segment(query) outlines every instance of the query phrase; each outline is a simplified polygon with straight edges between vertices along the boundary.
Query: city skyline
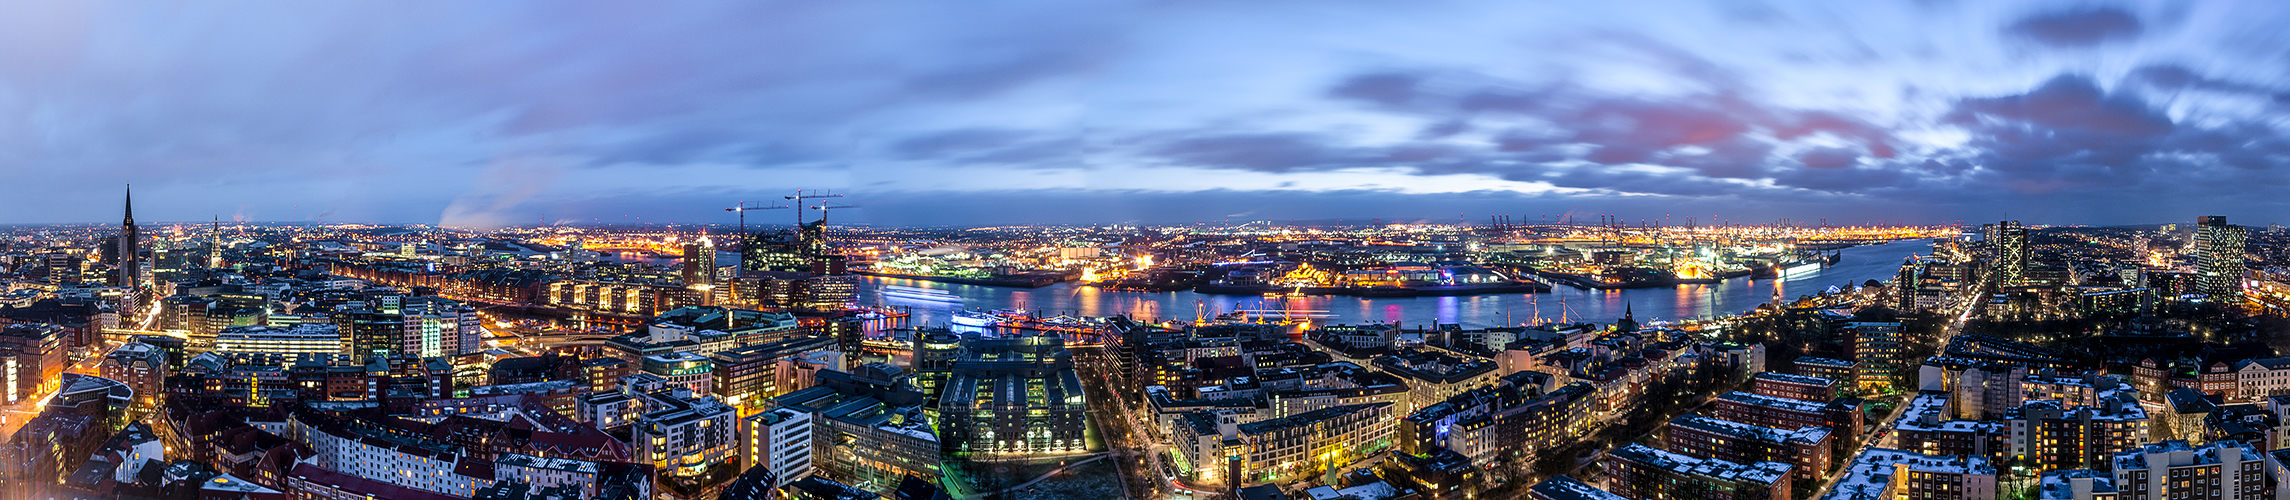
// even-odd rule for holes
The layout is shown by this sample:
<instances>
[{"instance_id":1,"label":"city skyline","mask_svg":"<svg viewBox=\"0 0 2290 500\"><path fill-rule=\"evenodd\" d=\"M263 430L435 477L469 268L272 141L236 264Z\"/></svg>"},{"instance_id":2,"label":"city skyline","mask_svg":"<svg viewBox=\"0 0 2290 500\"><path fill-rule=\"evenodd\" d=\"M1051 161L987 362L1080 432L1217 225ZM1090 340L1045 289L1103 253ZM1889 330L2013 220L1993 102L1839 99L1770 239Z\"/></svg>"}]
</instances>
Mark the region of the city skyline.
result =
<instances>
[{"instance_id":1,"label":"city skyline","mask_svg":"<svg viewBox=\"0 0 2290 500\"><path fill-rule=\"evenodd\" d=\"M2279 114L2290 95L2282 6L2255 2L2176 5L2075 2L1705 5L1664 1L1552 6L1441 2L1409 6L1268 4L1244 7L1120 2L981 6L698 4L635 11L608 4L391 6L372 2L282 7L226 3L179 11L131 4L31 3L0 26L0 140L21 180L0 191L25 203L2 223L105 222L120 183L143 184L146 219L417 223L480 227L557 221L723 223L722 207L809 187L852 194L846 222L897 225L1324 219L1478 220L1489 214L1621 214L1626 218L1938 222L2016 219L2035 224L2176 223L2197 212L2268 224L2290 149Z\"/></svg>"}]
</instances>

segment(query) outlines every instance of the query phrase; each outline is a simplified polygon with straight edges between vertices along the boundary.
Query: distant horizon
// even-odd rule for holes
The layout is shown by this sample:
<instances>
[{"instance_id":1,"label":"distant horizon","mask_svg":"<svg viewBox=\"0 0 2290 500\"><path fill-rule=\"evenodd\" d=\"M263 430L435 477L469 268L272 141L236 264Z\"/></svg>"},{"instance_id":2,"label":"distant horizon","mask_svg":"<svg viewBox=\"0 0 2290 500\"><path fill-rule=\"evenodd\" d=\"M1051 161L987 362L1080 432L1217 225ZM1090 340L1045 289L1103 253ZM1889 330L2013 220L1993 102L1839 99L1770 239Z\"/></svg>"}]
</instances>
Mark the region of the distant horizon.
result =
<instances>
[{"instance_id":1,"label":"distant horizon","mask_svg":"<svg viewBox=\"0 0 2290 500\"><path fill-rule=\"evenodd\" d=\"M1333 226L1410 225L1486 226L1493 222L1484 218L1466 223L1451 220L1363 217L1280 220L1256 219L1247 220L1138 223L1134 222L1062 223L901 224L849 223L830 223L830 226L927 229L932 228L1023 227L1144 226L1235 226L1262 223L1278 226ZM238 221L224 220L223 225L300 226L351 225L392 226L421 226L446 229L480 231L558 227L593 228L628 228L682 226L732 227L740 225L735 222L571 222L560 224L509 225L485 229L439 225L432 223L404 222L254 220ZM1845 223L1829 223L1824 227L1820 221L1790 220L1787 225L1800 228L1878 226L1946 227L1956 223L1849 224ZM2013 220L2027 225L2053 227L2119 228L2193 223L2191 216L2188 222L2158 222L2106 224L2045 223ZM55 223L0 223L0 227L86 226L91 227L116 227L120 222L59 222ZM1508 224L1520 227L1543 226L1593 227L1599 226L1594 217L1590 222L1529 221L1521 222L1514 219ZM205 226L216 221L139 221L138 227ZM748 222L749 228L789 229L795 224ZM1748 222L1732 221L1720 225L1747 226L1778 226L1779 221ZM1674 221L1666 224L1647 220L1647 227L1684 227L1688 224ZM2002 221L1968 221L1962 221L1962 227L1976 228L1980 225ZM2241 226L2266 226L2237 222L2230 218L2229 223ZM1636 220L1622 227L1640 227ZM1697 222L1694 226L1708 226L1712 224Z\"/></svg>"}]
</instances>

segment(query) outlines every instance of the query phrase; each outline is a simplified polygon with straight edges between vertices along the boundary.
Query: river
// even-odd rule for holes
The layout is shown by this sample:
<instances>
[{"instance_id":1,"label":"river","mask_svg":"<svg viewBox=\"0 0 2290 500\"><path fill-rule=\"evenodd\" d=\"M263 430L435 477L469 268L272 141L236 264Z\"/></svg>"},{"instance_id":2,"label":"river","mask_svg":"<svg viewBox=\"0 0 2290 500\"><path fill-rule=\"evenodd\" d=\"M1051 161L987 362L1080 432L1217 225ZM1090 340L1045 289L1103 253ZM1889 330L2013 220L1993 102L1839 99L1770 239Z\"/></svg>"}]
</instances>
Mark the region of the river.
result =
<instances>
[{"instance_id":1,"label":"river","mask_svg":"<svg viewBox=\"0 0 2290 500\"><path fill-rule=\"evenodd\" d=\"M1833 286L1848 290L1867 280L1890 281L1906 256L1931 254L1929 240L1908 240L1843 249L1841 261L1833 266L1787 274L1779 279L1736 278L1716 284L1621 290L1584 290L1562 285L1545 294L1508 294L1446 297L1379 298L1328 296L1289 298L1200 294L1191 292L1123 292L1065 283L1034 289L995 287L869 277L862 284L858 301L863 305L906 308L914 325L945 325L954 311L968 309L1037 311L1044 316L1067 314L1085 316L1125 315L1143 319L1187 319L1237 310L1312 311L1318 324L1398 323L1417 327L1436 322L1473 328L1565 319L1609 324L1630 310L1640 322L1667 321L1734 314L1770 301L1776 291L1788 298L1819 293ZM883 295L879 289L888 285L940 289L963 299L959 304L908 300Z\"/></svg>"}]
</instances>

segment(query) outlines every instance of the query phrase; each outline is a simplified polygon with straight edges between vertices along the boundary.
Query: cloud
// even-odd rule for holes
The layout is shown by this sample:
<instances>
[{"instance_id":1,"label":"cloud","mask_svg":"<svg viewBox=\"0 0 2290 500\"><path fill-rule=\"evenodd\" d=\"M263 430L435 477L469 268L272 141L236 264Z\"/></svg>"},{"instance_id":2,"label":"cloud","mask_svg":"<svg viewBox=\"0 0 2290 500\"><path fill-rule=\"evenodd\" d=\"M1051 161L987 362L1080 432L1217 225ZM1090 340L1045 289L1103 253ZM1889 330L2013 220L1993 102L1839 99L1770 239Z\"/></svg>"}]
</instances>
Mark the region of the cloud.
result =
<instances>
[{"instance_id":1,"label":"cloud","mask_svg":"<svg viewBox=\"0 0 2290 500\"><path fill-rule=\"evenodd\" d=\"M2065 11L2030 16L2007 27L2006 32L2038 43L2055 47L2070 48L2088 47L2107 42L2133 39L2142 34L2144 27L2137 17L2121 9L2109 8Z\"/></svg>"},{"instance_id":2,"label":"cloud","mask_svg":"<svg viewBox=\"0 0 2290 500\"><path fill-rule=\"evenodd\" d=\"M2110 95L2101 90L2090 78L2077 75L2061 75L2024 94L1992 98L1966 99L1958 102L1949 120L1961 124L1971 124L1984 120L1996 120L2028 124L2054 130L2073 130L2113 136L2152 136L2170 133L2174 125L2171 120L2136 96L2122 93Z\"/></svg>"},{"instance_id":3,"label":"cloud","mask_svg":"<svg viewBox=\"0 0 2290 500\"><path fill-rule=\"evenodd\" d=\"M529 208L521 206L545 190L558 176L561 168L544 159L529 157L508 157L496 161L487 166L473 184L473 189L454 199L445 209L436 223L440 226L488 230L521 223L531 214Z\"/></svg>"},{"instance_id":4,"label":"cloud","mask_svg":"<svg viewBox=\"0 0 2290 500\"><path fill-rule=\"evenodd\" d=\"M0 21L0 167L18 180L0 188L20 221L114 221L116 183L134 179L150 220L202 219L218 211L300 218L325 206L327 220L505 224L537 219L709 220L746 193L804 188L896 193L923 201L856 208L852 220L954 220L930 204L1018 186L1076 201L1104 194L1116 208L1062 207L1056 217L1145 218L1155 202L1194 202L1222 195L1251 201L1188 214L1210 218L1284 204L1338 211L1348 199L1390 216L1447 204L1438 197L1378 198L1348 192L1476 182L1522 191L1517 199L1472 195L1473 203L1603 203L1780 211L1782 207L1891 206L1906 211L2147 217L2206 206L2267 207L2290 175L2282 112L2290 102L2290 74L2281 70L2290 6L2193 3L2156 13L2109 7L2035 11L2003 2L1778 4L1753 10L1699 2L1639 3L1213 4L1119 0L972 5L697 1L652 9L578 0L551 4L401 4L358 1L281 5L223 0L189 11L120 4L28 0Z\"/></svg>"}]
</instances>

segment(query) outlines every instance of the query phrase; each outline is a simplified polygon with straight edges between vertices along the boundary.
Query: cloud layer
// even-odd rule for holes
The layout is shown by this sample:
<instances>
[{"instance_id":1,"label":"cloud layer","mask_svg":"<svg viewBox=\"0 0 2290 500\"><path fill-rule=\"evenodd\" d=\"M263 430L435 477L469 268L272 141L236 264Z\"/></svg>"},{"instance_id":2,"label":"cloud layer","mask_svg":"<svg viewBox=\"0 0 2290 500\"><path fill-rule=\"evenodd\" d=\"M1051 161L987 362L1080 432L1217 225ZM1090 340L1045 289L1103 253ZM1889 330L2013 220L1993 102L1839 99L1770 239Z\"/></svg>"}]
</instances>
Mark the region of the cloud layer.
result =
<instances>
[{"instance_id":1,"label":"cloud layer","mask_svg":"<svg viewBox=\"0 0 2290 500\"><path fill-rule=\"evenodd\" d=\"M2290 179L2290 34L2290 6L2269 2L2134 4L1959 2L1413 2L1405 4L1307 2L1023 1L980 4L849 2L382 2L153 4L0 0L0 158L11 222L109 221L119 182L136 182L147 220L199 220L220 212L267 220L347 220L492 225L563 220L729 222L718 208L799 188L845 190L861 208L836 212L843 220L892 224L1210 220L1241 212L1269 218L1420 218L1573 212L1731 219L1945 220L2013 217L2061 224L2167 221L2214 213L2263 224L2286 208L2278 193Z\"/></svg>"}]
</instances>

